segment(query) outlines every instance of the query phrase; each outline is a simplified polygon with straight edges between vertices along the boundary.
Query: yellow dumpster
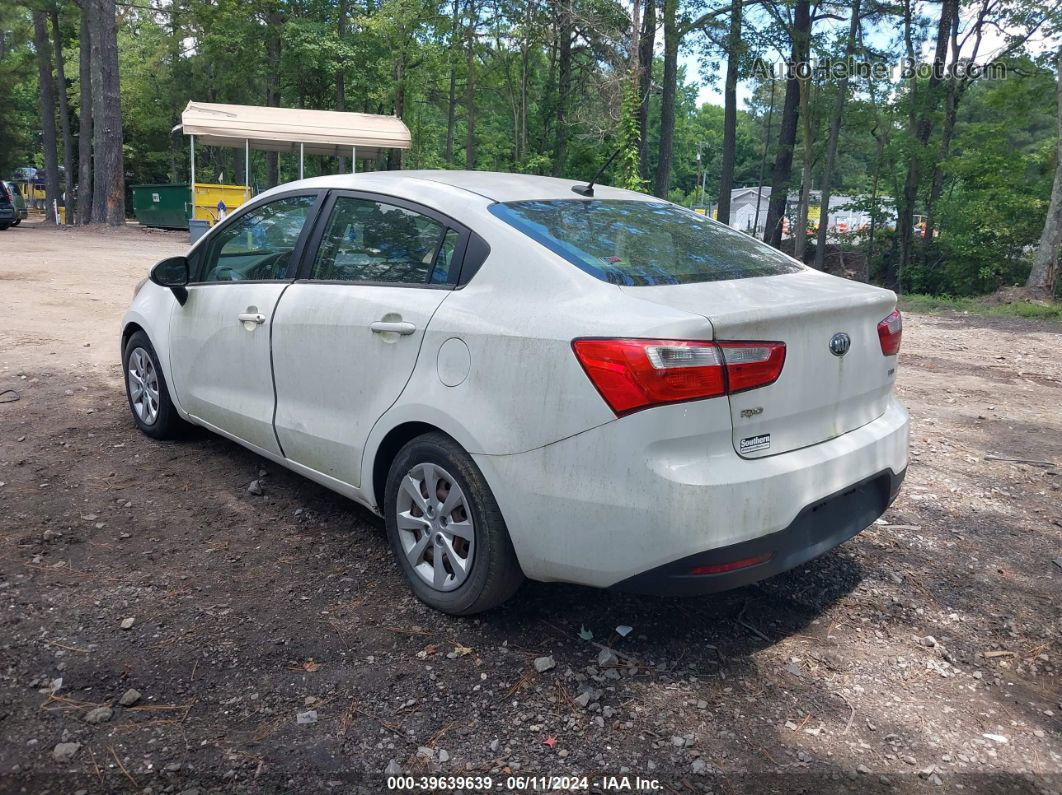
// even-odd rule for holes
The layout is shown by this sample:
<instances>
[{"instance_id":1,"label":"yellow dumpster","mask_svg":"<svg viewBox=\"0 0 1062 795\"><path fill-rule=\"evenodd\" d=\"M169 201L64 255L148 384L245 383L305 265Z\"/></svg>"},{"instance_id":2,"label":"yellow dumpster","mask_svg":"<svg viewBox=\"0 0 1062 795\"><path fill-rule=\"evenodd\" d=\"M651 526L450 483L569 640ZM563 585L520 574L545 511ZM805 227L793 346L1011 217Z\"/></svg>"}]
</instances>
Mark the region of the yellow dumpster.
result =
<instances>
[{"instance_id":1,"label":"yellow dumpster","mask_svg":"<svg viewBox=\"0 0 1062 795\"><path fill-rule=\"evenodd\" d=\"M192 196L193 206L192 219L206 221L212 225L218 222L252 197L252 189L248 186L201 183L195 183Z\"/></svg>"}]
</instances>

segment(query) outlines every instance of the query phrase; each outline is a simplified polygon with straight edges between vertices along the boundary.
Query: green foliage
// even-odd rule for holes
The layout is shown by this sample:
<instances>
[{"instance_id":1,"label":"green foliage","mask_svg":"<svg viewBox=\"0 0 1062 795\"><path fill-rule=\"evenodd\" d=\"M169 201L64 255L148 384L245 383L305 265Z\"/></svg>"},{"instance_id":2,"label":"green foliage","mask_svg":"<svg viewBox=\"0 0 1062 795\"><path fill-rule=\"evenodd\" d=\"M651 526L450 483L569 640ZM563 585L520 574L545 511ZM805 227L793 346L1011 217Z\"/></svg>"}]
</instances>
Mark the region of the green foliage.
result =
<instances>
[{"instance_id":1,"label":"green foliage","mask_svg":"<svg viewBox=\"0 0 1062 795\"><path fill-rule=\"evenodd\" d=\"M634 191L644 191L647 183L640 175L639 145L640 137L637 119L637 111L639 99L636 81L628 80L625 89L620 121L621 149L618 159L620 169L615 185Z\"/></svg>"},{"instance_id":2,"label":"green foliage","mask_svg":"<svg viewBox=\"0 0 1062 795\"><path fill-rule=\"evenodd\" d=\"M1053 321L1062 321L1062 302L1031 302L1019 301L1011 303L990 304L970 297L960 297L914 293L903 295L900 301L901 311L917 314L940 314L946 312L958 312L988 316L1017 317Z\"/></svg>"},{"instance_id":3,"label":"green foliage","mask_svg":"<svg viewBox=\"0 0 1062 795\"><path fill-rule=\"evenodd\" d=\"M654 61L644 142L639 141L637 88L631 78L631 4L619 0L169 0L165 3L130 3L119 6L119 54L127 183L188 180L188 138L171 132L188 100L263 105L272 97L282 106L333 109L341 102L346 111L399 114L412 132L412 149L401 156L402 168L458 168L552 174L559 133L567 133L563 176L589 180L618 146L620 153L600 181L645 191L661 150L662 59ZM932 136L924 150L915 139L911 113L926 103L926 80L911 84L886 76L853 78L849 83L832 190L835 195L862 196L864 208L896 204L910 160L919 157L922 170L915 211L922 216L931 207L938 232L930 241L915 239L913 262L902 274L904 290L967 296L1022 282L1041 229L1051 188L1057 134L1052 54L1017 48L1006 81L977 80L964 89L950 152L942 154L943 103L932 118ZM684 205L715 204L722 163L724 110L697 101L698 85L686 68L696 62L702 83L723 84L728 5L678 0L677 19L682 26L668 199ZM786 16L746 2L740 56L741 95L752 93L737 109L734 187L770 182L786 80L751 78L753 58L787 52ZM0 4L0 175L20 165L41 164L37 79L29 4ZM894 63L903 53L901 6L864 5L863 58ZM840 85L818 74L811 95L811 188L821 187L829 119ZM879 212L873 234L833 242L866 252L872 277L896 259L894 212ZM79 119L78 4L57 0L63 28L74 133ZM243 151L198 146L197 175L200 180L242 179ZM1008 42L1041 19L1047 6L1007 1L993 6L990 27L1006 30ZM846 25L816 22L812 44L814 58L835 57L843 51ZM912 46L921 53L934 35L937 6L930 4L913 19ZM571 22L571 95L561 98L560 39L566 17ZM350 170L350 164L333 157L307 157L307 176ZM267 188L271 155L253 153L249 182ZM796 193L805 151L800 123L789 191ZM280 155L280 181L296 178L297 156ZM398 166L397 158L358 163L358 170ZM1042 29L1053 34L1061 26L1057 11ZM646 168L639 162L639 148L648 152ZM940 197L929 192L936 174ZM831 17L845 12L834 4Z\"/></svg>"}]
</instances>

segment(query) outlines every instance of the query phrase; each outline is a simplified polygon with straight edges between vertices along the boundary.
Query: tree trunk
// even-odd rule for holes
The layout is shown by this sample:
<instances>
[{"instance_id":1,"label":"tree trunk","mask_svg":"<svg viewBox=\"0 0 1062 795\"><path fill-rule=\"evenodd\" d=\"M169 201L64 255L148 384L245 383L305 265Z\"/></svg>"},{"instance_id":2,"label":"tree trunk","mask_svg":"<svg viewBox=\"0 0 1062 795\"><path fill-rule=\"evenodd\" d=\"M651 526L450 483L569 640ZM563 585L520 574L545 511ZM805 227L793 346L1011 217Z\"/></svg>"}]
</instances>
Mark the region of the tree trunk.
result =
<instances>
[{"instance_id":1,"label":"tree trunk","mask_svg":"<svg viewBox=\"0 0 1062 795\"><path fill-rule=\"evenodd\" d=\"M819 224L817 234L814 267L818 270L823 270L829 215L829 203L831 198L833 174L835 166L844 106L847 98L848 70L846 69L838 84L830 125L826 161L822 177ZM845 63L852 63L860 24L860 0L853 0L848 35L846 42L845 55Z\"/></svg>"},{"instance_id":2,"label":"tree trunk","mask_svg":"<svg viewBox=\"0 0 1062 795\"><path fill-rule=\"evenodd\" d=\"M933 64L922 106L918 109L914 132L915 144L911 153L898 212L898 227L899 261L889 274L891 283L885 285L895 290L901 289L903 271L910 265L912 259L914 235L913 224L914 213L921 181L923 161L932 129L932 122L936 107L937 89L942 79L946 53L953 16L958 13L958 0L942 0Z\"/></svg>"},{"instance_id":3,"label":"tree trunk","mask_svg":"<svg viewBox=\"0 0 1062 795\"><path fill-rule=\"evenodd\" d=\"M102 63L100 51L100 8L97 0L83 0L90 8L90 68L93 129L92 150L93 148L92 213L89 223L106 223L106 186L99 176L101 165L102 151L100 147L100 129L104 124L103 92L102 87Z\"/></svg>"},{"instance_id":4,"label":"tree trunk","mask_svg":"<svg viewBox=\"0 0 1062 795\"><path fill-rule=\"evenodd\" d=\"M661 104L659 152L654 182L654 195L666 199L669 189L675 120L675 107L677 88L678 51L681 38L677 18L678 0L663 0L664 64Z\"/></svg>"},{"instance_id":5,"label":"tree trunk","mask_svg":"<svg viewBox=\"0 0 1062 795\"><path fill-rule=\"evenodd\" d=\"M558 6L558 79L555 136L553 159L553 176L565 176L567 161L567 151L569 131L568 126L568 110L570 101L571 83L572 45L573 25L571 4L573 0L561 0Z\"/></svg>"},{"instance_id":6,"label":"tree trunk","mask_svg":"<svg viewBox=\"0 0 1062 795\"><path fill-rule=\"evenodd\" d=\"M406 64L407 54L404 43L394 68L395 92L393 110L394 116L399 119L403 119L405 112L405 104L407 72ZM402 150L393 148L388 151L387 161L389 170L398 170L402 168Z\"/></svg>"},{"instance_id":7,"label":"tree trunk","mask_svg":"<svg viewBox=\"0 0 1062 795\"><path fill-rule=\"evenodd\" d=\"M649 126L648 122L653 61L655 44L656 20L656 0L646 0L639 50L639 102L637 119L639 134L639 153L640 175L644 180L649 177L649 149L648 142Z\"/></svg>"},{"instance_id":8,"label":"tree trunk","mask_svg":"<svg viewBox=\"0 0 1062 795\"><path fill-rule=\"evenodd\" d=\"M115 0L88 0L95 3L93 45L98 54L99 70L99 101L94 110L94 138L94 188L99 185L100 189L94 193L93 215L96 222L117 226L125 224L123 134L118 66L116 10ZM96 198L103 199L97 207Z\"/></svg>"},{"instance_id":9,"label":"tree trunk","mask_svg":"<svg viewBox=\"0 0 1062 795\"><path fill-rule=\"evenodd\" d=\"M772 76L771 81L771 92L765 133L763 150L757 187L757 196L754 222L752 231L753 237L759 234L759 224L763 184L766 172L766 165L768 156L776 94L776 81Z\"/></svg>"},{"instance_id":10,"label":"tree trunk","mask_svg":"<svg viewBox=\"0 0 1062 795\"><path fill-rule=\"evenodd\" d=\"M736 122L737 102L736 91L741 54L741 28L742 0L733 0L731 10L730 25L727 43L727 62L724 86L724 123L720 181L717 203L717 220L725 224L730 224L731 201L736 155Z\"/></svg>"},{"instance_id":11,"label":"tree trunk","mask_svg":"<svg viewBox=\"0 0 1062 795\"><path fill-rule=\"evenodd\" d=\"M342 59L336 71L336 110L340 112L346 112L346 96L345 75L346 61ZM347 33L347 0L340 0L337 15L337 34L341 44ZM339 156L337 163L337 169L340 174L348 172L346 156Z\"/></svg>"},{"instance_id":12,"label":"tree trunk","mask_svg":"<svg viewBox=\"0 0 1062 795\"><path fill-rule=\"evenodd\" d=\"M169 31L168 54L172 78L176 83L180 84L182 80L181 55L182 39L178 16L179 7L181 3L174 0L169 3ZM185 137L183 134L171 133L169 137L170 157L170 177L172 182L176 183L181 181L180 176L181 170L180 163L187 162L183 146ZM171 108L171 128L181 124L181 117L182 109L177 95L174 95L174 104Z\"/></svg>"},{"instance_id":13,"label":"tree trunk","mask_svg":"<svg viewBox=\"0 0 1062 795\"><path fill-rule=\"evenodd\" d=\"M935 214L936 204L942 194L944 171L942 165L949 157L957 116L958 105L966 83L957 79L954 69L959 57L960 46L958 41L959 29L959 7L952 18L950 37L951 55L949 68L950 76L947 85L944 119L939 154L934 160L930 183L930 191L926 206L925 227L925 235L922 250L922 266L928 265L931 255L935 233ZM972 60L976 60L976 48ZM981 24L979 19L975 24Z\"/></svg>"},{"instance_id":14,"label":"tree trunk","mask_svg":"<svg viewBox=\"0 0 1062 795\"><path fill-rule=\"evenodd\" d=\"M794 22L791 34L791 52L788 65L789 71L781 116L778 143L772 174L772 188L765 223L764 240L777 248L781 246L783 223L787 200L787 193L792 170L793 154L798 125L800 94L800 80L796 73L797 65L807 62L812 24L810 0L797 0L794 9Z\"/></svg>"},{"instance_id":15,"label":"tree trunk","mask_svg":"<svg viewBox=\"0 0 1062 795\"><path fill-rule=\"evenodd\" d=\"M1056 140L1056 166L1050 202L1034 263L1026 284L1027 287L1040 290L1049 295L1053 294L1055 280L1057 276L1057 263L1060 246L1062 242L1062 48L1060 48L1057 61L1057 99L1058 103L1057 114L1058 129Z\"/></svg>"},{"instance_id":16,"label":"tree trunk","mask_svg":"<svg viewBox=\"0 0 1062 795\"><path fill-rule=\"evenodd\" d=\"M64 163L64 222L71 225L74 220L74 159L64 60L58 10L53 8L50 13L53 30L55 46L56 81L61 135L62 133Z\"/></svg>"},{"instance_id":17,"label":"tree trunk","mask_svg":"<svg viewBox=\"0 0 1062 795\"><path fill-rule=\"evenodd\" d=\"M457 101L456 86L457 81L456 68L459 16L459 0L453 0L452 8L449 69L449 87L447 109L447 128L444 155L444 160L447 165L452 165L454 158L454 140L455 134Z\"/></svg>"},{"instance_id":18,"label":"tree trunk","mask_svg":"<svg viewBox=\"0 0 1062 795\"><path fill-rule=\"evenodd\" d=\"M280 69L282 42L280 34L280 27L284 19L278 13L269 13L267 17L266 44L267 75L266 82L266 106L280 107ZM280 173L279 152L266 152L267 171L266 178L267 186L272 187L280 183Z\"/></svg>"},{"instance_id":19,"label":"tree trunk","mask_svg":"<svg viewBox=\"0 0 1062 795\"><path fill-rule=\"evenodd\" d=\"M803 153L797 219L791 232L794 237L794 258L803 262L806 249L813 161L814 129L810 111L813 83L809 80L801 80L800 105L800 113L803 129Z\"/></svg>"},{"instance_id":20,"label":"tree trunk","mask_svg":"<svg viewBox=\"0 0 1062 795\"><path fill-rule=\"evenodd\" d=\"M58 161L56 148L57 144L55 113L55 87L52 69L51 47L48 34L46 12L33 10L32 14L34 27L34 44L36 51L39 79L39 108L42 126L42 140L46 177L46 203L44 225L55 225L54 207L59 198Z\"/></svg>"},{"instance_id":21,"label":"tree trunk","mask_svg":"<svg viewBox=\"0 0 1062 795\"><path fill-rule=\"evenodd\" d=\"M475 163L475 71L475 54L477 15L477 11L474 0L470 0L468 7L469 16L467 34L465 107L466 119L465 167L468 171L474 169Z\"/></svg>"},{"instance_id":22,"label":"tree trunk","mask_svg":"<svg viewBox=\"0 0 1062 795\"><path fill-rule=\"evenodd\" d=\"M79 88L80 92L78 157L79 165L77 216L78 221L81 225L92 223L92 200L93 196L92 165L93 114L92 99L91 58L91 23L90 16L92 4L90 0L82 0L80 19L79 52Z\"/></svg>"}]
</instances>

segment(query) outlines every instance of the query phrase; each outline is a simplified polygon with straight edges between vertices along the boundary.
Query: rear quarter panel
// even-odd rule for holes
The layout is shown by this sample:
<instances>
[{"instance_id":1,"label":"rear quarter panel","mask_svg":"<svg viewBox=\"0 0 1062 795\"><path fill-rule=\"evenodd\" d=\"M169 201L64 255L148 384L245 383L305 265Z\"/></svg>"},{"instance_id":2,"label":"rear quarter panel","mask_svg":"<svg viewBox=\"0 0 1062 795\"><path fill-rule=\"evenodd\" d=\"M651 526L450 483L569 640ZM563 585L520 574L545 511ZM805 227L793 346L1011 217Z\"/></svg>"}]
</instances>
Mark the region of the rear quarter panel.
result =
<instances>
[{"instance_id":1,"label":"rear quarter panel","mask_svg":"<svg viewBox=\"0 0 1062 795\"><path fill-rule=\"evenodd\" d=\"M703 316L630 298L615 287L593 278L485 212L465 221L491 245L491 253L476 276L465 286L449 294L431 320L413 373L399 400L379 419L371 434L362 473L370 473L375 451L387 432L401 423L415 421L432 423L454 437L471 454L505 455L535 449L616 419L586 375L570 347L573 339L586 336L631 336L711 339L711 325ZM439 376L439 354L444 343L455 337L468 346L468 375L457 385L447 386Z\"/></svg>"}]
</instances>

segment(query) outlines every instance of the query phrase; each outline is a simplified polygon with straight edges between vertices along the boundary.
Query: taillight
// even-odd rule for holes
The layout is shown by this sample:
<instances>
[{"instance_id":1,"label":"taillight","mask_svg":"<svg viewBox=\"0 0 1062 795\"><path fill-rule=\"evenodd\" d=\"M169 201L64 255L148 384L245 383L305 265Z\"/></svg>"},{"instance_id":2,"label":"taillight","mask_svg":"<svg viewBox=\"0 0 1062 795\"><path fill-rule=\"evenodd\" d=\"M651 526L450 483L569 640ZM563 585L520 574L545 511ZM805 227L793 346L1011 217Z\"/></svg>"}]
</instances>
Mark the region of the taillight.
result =
<instances>
[{"instance_id":1,"label":"taillight","mask_svg":"<svg viewBox=\"0 0 1062 795\"><path fill-rule=\"evenodd\" d=\"M900 349L902 336L902 319L900 311L897 309L877 324L877 329L882 353L886 356L897 355Z\"/></svg>"},{"instance_id":2,"label":"taillight","mask_svg":"<svg viewBox=\"0 0 1062 795\"><path fill-rule=\"evenodd\" d=\"M785 358L785 344L778 342L716 342L673 340L619 339L578 339L573 342L573 350L591 381L613 411L619 416L656 405L717 397L768 385L779 378Z\"/></svg>"}]
</instances>

